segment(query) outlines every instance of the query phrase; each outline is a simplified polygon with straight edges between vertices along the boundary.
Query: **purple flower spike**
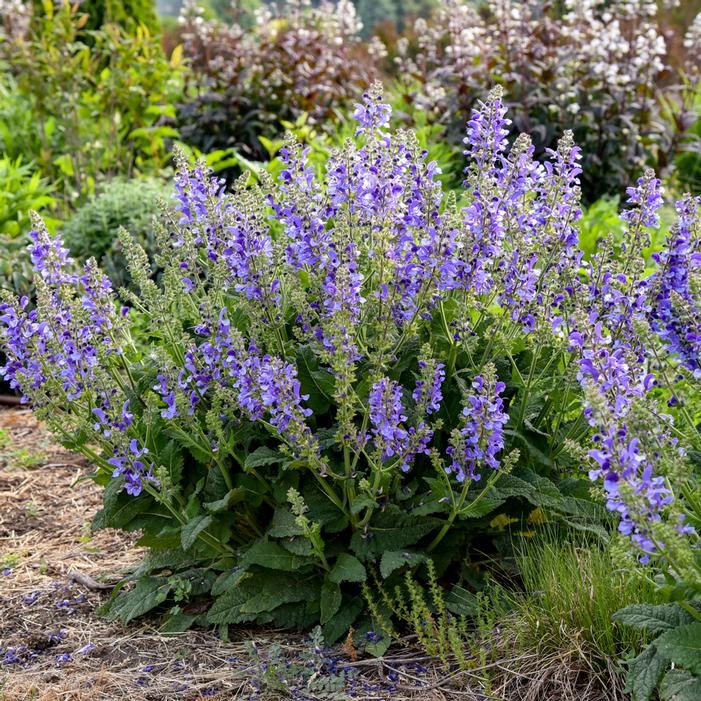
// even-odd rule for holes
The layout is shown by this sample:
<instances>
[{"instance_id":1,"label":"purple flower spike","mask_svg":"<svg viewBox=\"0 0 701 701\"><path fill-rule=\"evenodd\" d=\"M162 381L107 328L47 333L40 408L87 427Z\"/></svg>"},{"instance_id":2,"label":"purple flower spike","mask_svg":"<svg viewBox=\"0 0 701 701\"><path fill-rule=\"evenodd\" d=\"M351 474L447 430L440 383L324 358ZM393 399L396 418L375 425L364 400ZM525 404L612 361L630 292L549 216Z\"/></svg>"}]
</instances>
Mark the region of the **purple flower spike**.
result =
<instances>
[{"instance_id":1,"label":"purple flower spike","mask_svg":"<svg viewBox=\"0 0 701 701\"><path fill-rule=\"evenodd\" d=\"M482 376L476 376L472 385L475 393L468 396L463 411L463 428L455 435L451 437L451 443L447 450L448 455L452 458L452 463L446 470L455 474L459 482L469 479L477 481L482 477L476 471L480 465L486 465L495 470L499 468L500 463L497 456L504 446L503 428L510 418L503 410L503 399L499 396L505 389L504 382L496 382L493 387L488 386Z\"/></svg>"}]
</instances>

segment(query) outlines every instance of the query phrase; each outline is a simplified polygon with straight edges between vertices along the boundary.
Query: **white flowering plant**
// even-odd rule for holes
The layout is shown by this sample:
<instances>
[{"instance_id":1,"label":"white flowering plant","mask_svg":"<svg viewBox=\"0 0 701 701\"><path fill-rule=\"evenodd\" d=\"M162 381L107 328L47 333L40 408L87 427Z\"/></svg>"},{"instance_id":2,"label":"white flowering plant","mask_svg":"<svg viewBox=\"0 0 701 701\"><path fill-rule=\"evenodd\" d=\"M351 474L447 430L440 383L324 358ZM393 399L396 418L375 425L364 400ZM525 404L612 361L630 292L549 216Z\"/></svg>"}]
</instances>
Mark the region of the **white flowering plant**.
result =
<instances>
[{"instance_id":1,"label":"white flowering plant","mask_svg":"<svg viewBox=\"0 0 701 701\"><path fill-rule=\"evenodd\" d=\"M492 0L482 3L449 0L440 4L431 18L417 20L415 48L406 38L399 43L398 74L408 96L449 127L449 135L457 136L462 128L461 116L494 82L503 85L510 100L515 133L531 133L538 157L544 157L565 129L571 129L582 152L582 186L585 202L593 202L604 194L619 195L646 165L669 169L689 127L699 74L698 21L693 23L685 37L673 37L656 0L567 0L562 3L545 3L540 0Z\"/></svg>"}]
</instances>

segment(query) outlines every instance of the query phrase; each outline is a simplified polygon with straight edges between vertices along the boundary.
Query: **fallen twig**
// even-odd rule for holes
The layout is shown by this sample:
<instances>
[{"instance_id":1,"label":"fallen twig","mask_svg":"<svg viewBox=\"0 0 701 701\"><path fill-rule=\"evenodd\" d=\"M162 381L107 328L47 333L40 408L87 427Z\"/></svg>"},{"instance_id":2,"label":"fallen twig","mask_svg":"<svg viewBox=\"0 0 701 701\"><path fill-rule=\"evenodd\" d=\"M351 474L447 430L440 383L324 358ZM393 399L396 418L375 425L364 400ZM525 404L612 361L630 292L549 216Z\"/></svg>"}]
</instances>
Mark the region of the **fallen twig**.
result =
<instances>
[{"instance_id":1,"label":"fallen twig","mask_svg":"<svg viewBox=\"0 0 701 701\"><path fill-rule=\"evenodd\" d=\"M89 575L77 570L71 570L68 575L69 579L91 590L103 590L112 589L116 583L102 583L98 582Z\"/></svg>"}]
</instances>

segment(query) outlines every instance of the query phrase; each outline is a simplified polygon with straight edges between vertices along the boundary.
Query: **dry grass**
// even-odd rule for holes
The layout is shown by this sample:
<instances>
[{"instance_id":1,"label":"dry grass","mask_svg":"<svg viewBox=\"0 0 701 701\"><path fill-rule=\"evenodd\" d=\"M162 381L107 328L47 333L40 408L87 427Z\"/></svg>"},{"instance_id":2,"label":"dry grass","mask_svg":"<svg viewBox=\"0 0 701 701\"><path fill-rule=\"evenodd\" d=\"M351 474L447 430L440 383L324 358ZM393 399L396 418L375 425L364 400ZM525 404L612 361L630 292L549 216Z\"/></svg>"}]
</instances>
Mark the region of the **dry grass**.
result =
<instances>
[{"instance_id":1,"label":"dry grass","mask_svg":"<svg viewBox=\"0 0 701 701\"><path fill-rule=\"evenodd\" d=\"M91 470L84 460L55 445L28 410L0 409L0 569L11 570L0 577L0 701L112 701L119 698L140 701L215 699L383 699L435 701L623 701L619 678L612 670L593 669L577 648L557 654L509 654L509 643L497 629L491 642L505 659L466 671L450 673L407 643L381 660L350 660L341 649L327 655L322 675L334 670L346 680L345 687L332 693L319 692L319 675L284 672L285 662L296 665L309 647L305 636L258 630L233 630L230 642L222 642L212 631L193 631L168 637L159 633L154 620L125 627L101 618L95 610L109 593L95 585L115 582L142 557L129 534L106 530L92 535L88 523L100 504L100 490L89 480L80 480ZM281 651L275 671L284 671L282 681L276 678L270 657L277 648ZM2 664L8 651L17 656L19 663ZM259 652L252 655L251 642Z\"/></svg>"}]
</instances>

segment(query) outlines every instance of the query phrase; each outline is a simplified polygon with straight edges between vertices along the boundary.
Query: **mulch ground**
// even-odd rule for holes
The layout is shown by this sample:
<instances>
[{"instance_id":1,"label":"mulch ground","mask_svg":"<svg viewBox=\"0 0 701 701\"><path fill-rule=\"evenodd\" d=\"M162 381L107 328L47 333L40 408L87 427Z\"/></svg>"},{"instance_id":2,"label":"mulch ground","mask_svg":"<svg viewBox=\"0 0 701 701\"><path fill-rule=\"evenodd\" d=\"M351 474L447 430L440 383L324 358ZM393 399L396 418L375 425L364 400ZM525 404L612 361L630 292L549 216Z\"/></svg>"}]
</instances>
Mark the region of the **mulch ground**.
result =
<instances>
[{"instance_id":1,"label":"mulch ground","mask_svg":"<svg viewBox=\"0 0 701 701\"><path fill-rule=\"evenodd\" d=\"M89 524L101 501L100 488L85 476L92 470L85 460L56 445L28 409L0 409L0 701L109 701L128 698L134 701L193 701L197 699L328 699L445 701L449 699L523 701L618 701L624 699L618 684L566 659L541 660L535 654L452 674L409 645L390 652L383 660L353 660L346 650L314 650L306 636L248 629L233 632L231 642L220 641L212 631L195 631L174 635L159 634L157 619L123 626L100 617L98 609L108 596L112 585L137 564L144 553L133 544L136 537L109 529L92 534Z\"/></svg>"}]
</instances>

